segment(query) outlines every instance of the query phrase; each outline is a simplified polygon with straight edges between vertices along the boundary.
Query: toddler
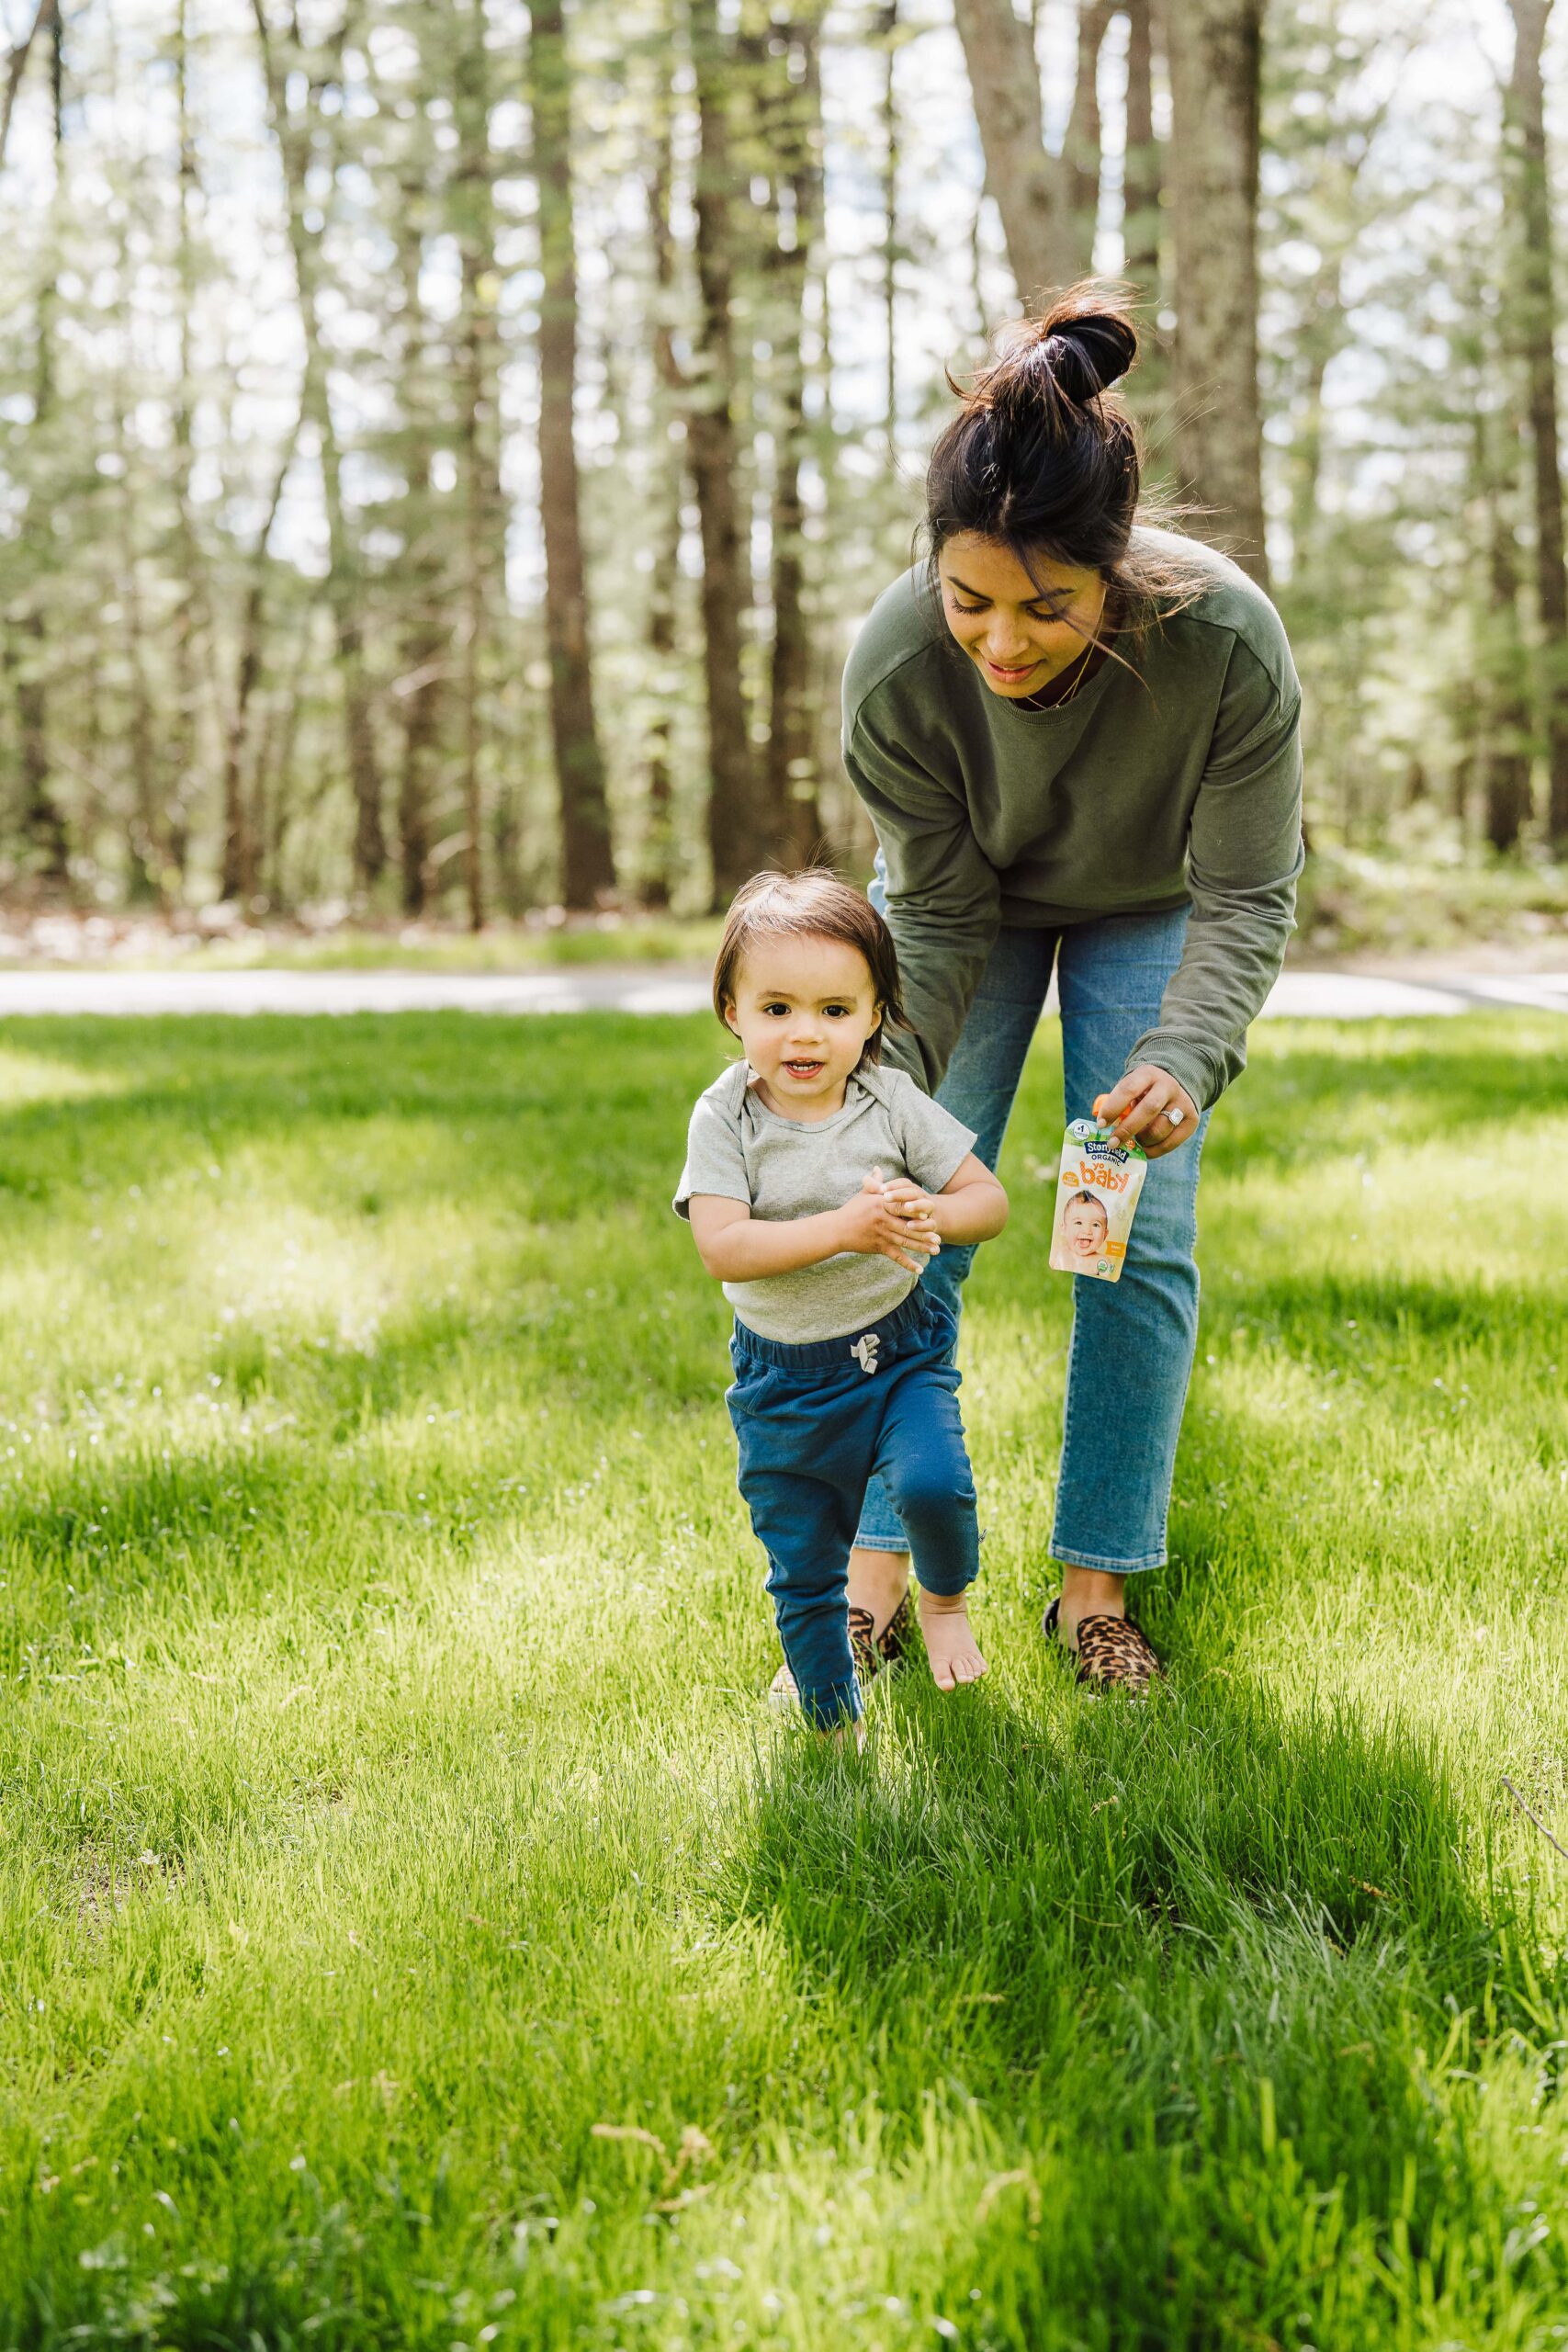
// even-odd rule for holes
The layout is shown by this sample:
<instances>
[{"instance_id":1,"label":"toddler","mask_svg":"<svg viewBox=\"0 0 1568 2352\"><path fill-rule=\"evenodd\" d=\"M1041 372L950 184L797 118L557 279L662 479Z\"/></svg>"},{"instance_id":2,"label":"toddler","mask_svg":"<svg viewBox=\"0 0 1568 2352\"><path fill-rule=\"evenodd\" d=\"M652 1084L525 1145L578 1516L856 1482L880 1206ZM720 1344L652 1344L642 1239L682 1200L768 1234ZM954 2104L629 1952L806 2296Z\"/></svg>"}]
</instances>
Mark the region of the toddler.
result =
<instances>
[{"instance_id":1,"label":"toddler","mask_svg":"<svg viewBox=\"0 0 1568 2352\"><path fill-rule=\"evenodd\" d=\"M885 1479L912 1540L921 1628L935 1681L948 1690L987 1671L966 1618L965 1593L978 1568L975 1492L956 1398L955 1317L919 1288L919 1275L944 1241L973 1244L1000 1232L1009 1211L1004 1189L973 1152L976 1136L902 1074L877 1066L884 1023L902 1021L896 952L887 925L865 898L825 872L756 876L732 904L714 972L714 1006L746 1052L696 1102L674 1208L690 1220L701 1258L736 1311L728 1402L739 1448L739 1481L769 1562L768 1585L788 1667L808 1722L835 1731L862 1712L848 1628L847 1566L864 1488L874 1471Z\"/></svg>"}]
</instances>

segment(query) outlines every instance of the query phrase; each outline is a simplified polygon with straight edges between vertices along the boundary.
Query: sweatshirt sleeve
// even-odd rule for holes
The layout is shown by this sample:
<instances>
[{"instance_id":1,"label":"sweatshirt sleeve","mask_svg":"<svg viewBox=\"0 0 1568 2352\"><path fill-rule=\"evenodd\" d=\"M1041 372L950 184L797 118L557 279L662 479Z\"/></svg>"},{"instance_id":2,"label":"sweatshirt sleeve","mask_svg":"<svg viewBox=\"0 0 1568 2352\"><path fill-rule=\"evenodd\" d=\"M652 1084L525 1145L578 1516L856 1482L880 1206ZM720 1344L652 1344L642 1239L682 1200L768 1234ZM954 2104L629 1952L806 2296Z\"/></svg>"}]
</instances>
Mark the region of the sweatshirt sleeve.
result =
<instances>
[{"instance_id":1,"label":"sweatshirt sleeve","mask_svg":"<svg viewBox=\"0 0 1568 2352\"><path fill-rule=\"evenodd\" d=\"M998 930L1000 902L999 879L975 839L964 801L881 733L863 707L845 732L844 757L847 773L875 829L886 866L886 919L897 946L908 1029L888 1026L883 1050L887 1064L905 1069L927 1092L935 1093L948 1065Z\"/></svg>"},{"instance_id":2,"label":"sweatshirt sleeve","mask_svg":"<svg viewBox=\"0 0 1568 2352\"><path fill-rule=\"evenodd\" d=\"M1287 662L1282 685L1239 638L1234 645L1211 749L1190 819L1188 877L1191 907L1184 953L1164 992L1158 1024L1135 1041L1125 1068L1151 1062L1177 1078L1202 1111L1213 1103L1246 1065L1246 1033L1277 979L1293 922L1296 884L1303 866L1300 692Z\"/></svg>"}]
</instances>

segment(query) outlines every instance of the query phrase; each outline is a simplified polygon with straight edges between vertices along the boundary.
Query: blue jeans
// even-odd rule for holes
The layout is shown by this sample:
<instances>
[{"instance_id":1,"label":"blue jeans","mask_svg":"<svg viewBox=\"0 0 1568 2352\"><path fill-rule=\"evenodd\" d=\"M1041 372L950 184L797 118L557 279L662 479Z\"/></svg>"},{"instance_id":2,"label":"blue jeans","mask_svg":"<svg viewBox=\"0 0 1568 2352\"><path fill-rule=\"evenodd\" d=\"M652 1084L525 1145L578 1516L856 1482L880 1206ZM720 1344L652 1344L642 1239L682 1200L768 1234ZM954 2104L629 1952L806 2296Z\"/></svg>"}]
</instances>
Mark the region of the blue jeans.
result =
<instances>
[{"instance_id":1,"label":"blue jeans","mask_svg":"<svg viewBox=\"0 0 1568 2352\"><path fill-rule=\"evenodd\" d=\"M1162 1566L1176 1451L1196 1341L1199 1300L1195 1199L1206 1113L1193 1142L1149 1164L1119 1282L1074 1277L1075 1299L1052 1554L1060 1562L1123 1574ZM1004 929L998 938L937 1099L977 1135L976 1154L995 1169L1025 1060L1043 1009L1055 963L1059 993L1066 1113L1090 1116L1093 1099L1117 1083L1132 1044L1157 1021L1162 992L1181 955L1188 914L1179 911L1105 918L1055 930ZM907 1552L909 1540L886 1485L870 1482L854 1542L861 1547ZM974 1249L945 1248L921 1281L921 1289L957 1310Z\"/></svg>"},{"instance_id":2,"label":"blue jeans","mask_svg":"<svg viewBox=\"0 0 1568 2352\"><path fill-rule=\"evenodd\" d=\"M765 1340L738 1322L730 1347L736 1380L727 1396L739 1445L739 1482L769 1562L768 1584L784 1654L807 1720L823 1727L861 1712L848 1626L847 1566L857 1516L871 1476L897 1502L902 1549L912 1535L916 1572L924 1588L945 1596L964 1591L978 1569L976 1500L956 1398L956 1322L947 1304L919 1289L870 1330L820 1342L791 1344Z\"/></svg>"}]
</instances>

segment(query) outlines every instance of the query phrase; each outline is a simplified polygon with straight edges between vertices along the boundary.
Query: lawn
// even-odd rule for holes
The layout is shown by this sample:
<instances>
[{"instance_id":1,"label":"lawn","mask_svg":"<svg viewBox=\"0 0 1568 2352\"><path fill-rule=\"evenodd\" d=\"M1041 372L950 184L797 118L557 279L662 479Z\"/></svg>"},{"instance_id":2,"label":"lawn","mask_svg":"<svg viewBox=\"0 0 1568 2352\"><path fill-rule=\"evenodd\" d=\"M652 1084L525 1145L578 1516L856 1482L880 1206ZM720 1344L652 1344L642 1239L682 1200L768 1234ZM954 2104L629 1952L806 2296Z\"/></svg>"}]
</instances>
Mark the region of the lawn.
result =
<instances>
[{"instance_id":1,"label":"lawn","mask_svg":"<svg viewBox=\"0 0 1568 2352\"><path fill-rule=\"evenodd\" d=\"M979 1620L995 1670L979 1690L942 1700L919 1668L874 1691L866 1758L823 1752L761 1706L775 1656L759 1566L733 1486L721 1302L669 1208L689 1101L721 1060L711 1022L446 1017L12 1023L0 1030L0 2346L532 2347L905 2352L907 2347L1542 2347L1568 2342L1568 1865L1506 1794L1503 1774L1568 1845L1567 1066L1562 1024L1533 1015L1398 1024L1269 1024L1207 1147L1204 1323L1165 1570L1144 1600L1172 1678L1145 1710L1081 1699L1039 1635L1069 1284L1042 1271L1059 1098L1054 1036L1043 1032L1004 1161L1015 1214L973 1281L964 1390L988 1530Z\"/></svg>"}]
</instances>

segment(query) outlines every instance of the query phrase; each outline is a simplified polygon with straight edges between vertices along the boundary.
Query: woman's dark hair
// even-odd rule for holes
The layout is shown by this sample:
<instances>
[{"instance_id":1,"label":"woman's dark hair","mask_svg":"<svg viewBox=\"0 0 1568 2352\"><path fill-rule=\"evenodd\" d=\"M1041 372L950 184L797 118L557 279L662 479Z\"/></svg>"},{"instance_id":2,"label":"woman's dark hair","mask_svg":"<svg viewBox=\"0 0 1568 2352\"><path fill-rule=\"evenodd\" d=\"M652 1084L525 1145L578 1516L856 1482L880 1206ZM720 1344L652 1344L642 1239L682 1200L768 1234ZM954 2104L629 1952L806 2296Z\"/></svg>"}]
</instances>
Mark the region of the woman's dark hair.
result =
<instances>
[{"instance_id":1,"label":"woman's dark hair","mask_svg":"<svg viewBox=\"0 0 1568 2352\"><path fill-rule=\"evenodd\" d=\"M994 357L965 384L949 374L948 384L962 404L933 448L927 473L927 527L931 571L949 539L969 532L1006 547L1030 572L1038 559L1100 573L1113 592L1128 625L1177 609L1213 583L1196 561L1135 536L1134 526L1172 519L1141 504L1142 453L1136 425L1114 387L1136 361L1138 340L1130 291L1104 281L1085 280L1065 292L1042 319L1015 322L997 333Z\"/></svg>"},{"instance_id":2,"label":"woman's dark hair","mask_svg":"<svg viewBox=\"0 0 1568 2352\"><path fill-rule=\"evenodd\" d=\"M879 1061L882 1038L888 1022L908 1026L902 1004L897 951L887 922L864 896L825 869L815 868L795 873L766 871L751 878L737 894L729 909L714 968L713 997L716 1016L727 1024L727 1009L733 1003L740 965L762 939L825 937L855 949L866 963L884 1021L866 1041L861 1062Z\"/></svg>"}]
</instances>

